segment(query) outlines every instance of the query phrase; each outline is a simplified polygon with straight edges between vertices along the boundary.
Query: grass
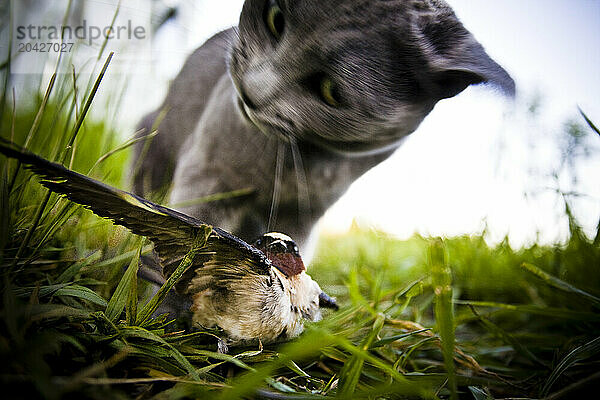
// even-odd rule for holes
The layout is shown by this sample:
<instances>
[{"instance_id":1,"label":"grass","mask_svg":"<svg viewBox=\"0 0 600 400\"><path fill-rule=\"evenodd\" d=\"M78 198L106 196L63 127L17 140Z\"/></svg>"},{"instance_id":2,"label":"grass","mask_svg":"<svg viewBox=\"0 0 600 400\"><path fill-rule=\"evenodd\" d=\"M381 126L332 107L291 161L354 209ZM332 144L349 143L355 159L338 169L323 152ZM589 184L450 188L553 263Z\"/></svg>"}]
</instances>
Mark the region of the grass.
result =
<instances>
[{"instance_id":1,"label":"grass","mask_svg":"<svg viewBox=\"0 0 600 400\"><path fill-rule=\"evenodd\" d=\"M0 156L1 185L0 264L2 282L0 312L0 380L7 393L19 393L18 398L224 398L427 398L431 399L576 398L579 391L599 382L600 344L600 245L582 233L565 200L565 212L571 221L571 237L565 244L514 249L506 241L495 246L486 245L483 235L440 239L416 236L401 242L378 232L355 229L343 237L323 237L309 273L342 305L341 310L308 327L299 339L283 344L230 349L228 354L219 353L218 331L171 331L172 323L163 317L149 317L162 298L148 296L146 284L136 278L137 258L150 247L141 239L48 192L15 162ZM79 82L75 72L72 77L61 76L43 88L33 107L11 107L11 94L5 97L1 136L26 145L33 151L115 186L125 188L130 142L118 143L116 134L107 124L85 118L85 110L93 107L94 87L101 73L88 82ZM77 86L90 88L78 95Z\"/></svg>"}]
</instances>

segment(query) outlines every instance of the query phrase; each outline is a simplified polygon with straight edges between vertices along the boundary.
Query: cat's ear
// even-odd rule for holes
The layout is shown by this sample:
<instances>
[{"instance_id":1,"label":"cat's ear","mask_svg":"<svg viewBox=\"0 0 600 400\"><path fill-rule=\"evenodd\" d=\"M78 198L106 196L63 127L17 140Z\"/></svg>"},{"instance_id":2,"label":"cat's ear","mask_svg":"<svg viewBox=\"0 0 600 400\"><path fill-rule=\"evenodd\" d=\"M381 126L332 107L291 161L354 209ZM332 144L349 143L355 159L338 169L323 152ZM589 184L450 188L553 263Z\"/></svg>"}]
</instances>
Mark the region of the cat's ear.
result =
<instances>
[{"instance_id":1,"label":"cat's ear","mask_svg":"<svg viewBox=\"0 0 600 400\"><path fill-rule=\"evenodd\" d=\"M436 96L441 99L455 96L472 84L487 83L497 88L507 96L514 97L515 93L515 83L508 73L499 65L489 57L482 46L476 40L470 32L466 30L453 13L445 15L441 18L422 18L419 25L424 52L428 62L432 88Z\"/></svg>"},{"instance_id":2,"label":"cat's ear","mask_svg":"<svg viewBox=\"0 0 600 400\"><path fill-rule=\"evenodd\" d=\"M447 55L435 54L434 59L430 61L432 84L435 94L441 99L455 96L472 84L487 83L497 88L509 97L514 97L515 93L515 84L513 80L507 72L487 55L482 46L477 43L474 43L469 46L462 49L451 56Z\"/></svg>"}]
</instances>

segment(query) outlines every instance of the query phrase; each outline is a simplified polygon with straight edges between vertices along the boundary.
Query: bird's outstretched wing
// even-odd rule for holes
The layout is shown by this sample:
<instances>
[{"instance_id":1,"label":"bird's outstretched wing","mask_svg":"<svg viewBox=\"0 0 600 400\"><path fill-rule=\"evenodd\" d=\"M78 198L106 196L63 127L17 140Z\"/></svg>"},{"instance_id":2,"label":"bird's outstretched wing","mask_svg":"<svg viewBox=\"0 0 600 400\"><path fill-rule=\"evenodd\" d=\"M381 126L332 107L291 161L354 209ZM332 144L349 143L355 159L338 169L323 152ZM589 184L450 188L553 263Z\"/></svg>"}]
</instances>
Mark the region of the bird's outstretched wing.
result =
<instances>
[{"instance_id":1,"label":"bird's outstretched wing","mask_svg":"<svg viewBox=\"0 0 600 400\"><path fill-rule=\"evenodd\" d=\"M0 137L0 152L10 157L18 159L28 169L42 177L41 183L50 190L63 195L72 201L84 206L100 216L112 220L115 224L125 226L134 233L147 237L152 241L165 269L163 273L167 276L188 251L199 231L206 229L208 225L197 219L169 208L154 203L134 194L117 189L70 170L59 164L48 161ZM236 237L214 226L202 253L230 252L232 258L245 259L254 265L258 273L268 273L271 263L264 253Z\"/></svg>"}]
</instances>

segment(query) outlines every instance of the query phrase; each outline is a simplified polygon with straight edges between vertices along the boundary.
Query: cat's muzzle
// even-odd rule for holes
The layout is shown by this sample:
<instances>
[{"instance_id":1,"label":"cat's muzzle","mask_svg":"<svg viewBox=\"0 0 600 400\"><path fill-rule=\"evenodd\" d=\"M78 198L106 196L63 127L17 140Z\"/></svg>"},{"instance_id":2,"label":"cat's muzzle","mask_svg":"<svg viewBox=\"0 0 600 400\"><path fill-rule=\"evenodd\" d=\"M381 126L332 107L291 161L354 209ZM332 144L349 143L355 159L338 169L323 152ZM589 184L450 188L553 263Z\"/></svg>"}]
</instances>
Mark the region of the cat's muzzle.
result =
<instances>
[{"instance_id":1,"label":"cat's muzzle","mask_svg":"<svg viewBox=\"0 0 600 400\"><path fill-rule=\"evenodd\" d=\"M241 96L237 96L237 104L240 112L243 118L250 124L255 127L260 131L267 136L271 137L275 137L286 142L290 142L290 137L283 132L270 126L263 123L254 116L254 113L251 108L244 101Z\"/></svg>"}]
</instances>

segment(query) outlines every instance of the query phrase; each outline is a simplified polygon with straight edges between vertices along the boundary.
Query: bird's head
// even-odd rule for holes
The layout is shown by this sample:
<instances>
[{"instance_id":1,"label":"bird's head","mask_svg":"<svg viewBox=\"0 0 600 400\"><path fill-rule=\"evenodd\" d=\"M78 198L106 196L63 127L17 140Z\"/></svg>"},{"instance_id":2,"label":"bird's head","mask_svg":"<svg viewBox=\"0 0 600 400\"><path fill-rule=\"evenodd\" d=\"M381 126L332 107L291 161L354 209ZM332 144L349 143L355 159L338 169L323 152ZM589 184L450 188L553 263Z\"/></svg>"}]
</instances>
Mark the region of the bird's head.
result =
<instances>
[{"instance_id":1,"label":"bird's head","mask_svg":"<svg viewBox=\"0 0 600 400\"><path fill-rule=\"evenodd\" d=\"M299 253L299 249L296 243L288 236L284 234L276 232L270 232L264 234L255 241L254 246L260 250L272 261L274 266L284 274L288 278L299 274L306 270L305 266Z\"/></svg>"},{"instance_id":2,"label":"bird's head","mask_svg":"<svg viewBox=\"0 0 600 400\"><path fill-rule=\"evenodd\" d=\"M324 308L339 309L335 299L331 297L321 290L316 283L305 274L306 268L301 258L297 244L287 235L277 232L270 232L264 234L254 242L254 246L265 254L271 261L275 267L289 279L295 277L302 278L314 285L318 292L318 306Z\"/></svg>"}]
</instances>

